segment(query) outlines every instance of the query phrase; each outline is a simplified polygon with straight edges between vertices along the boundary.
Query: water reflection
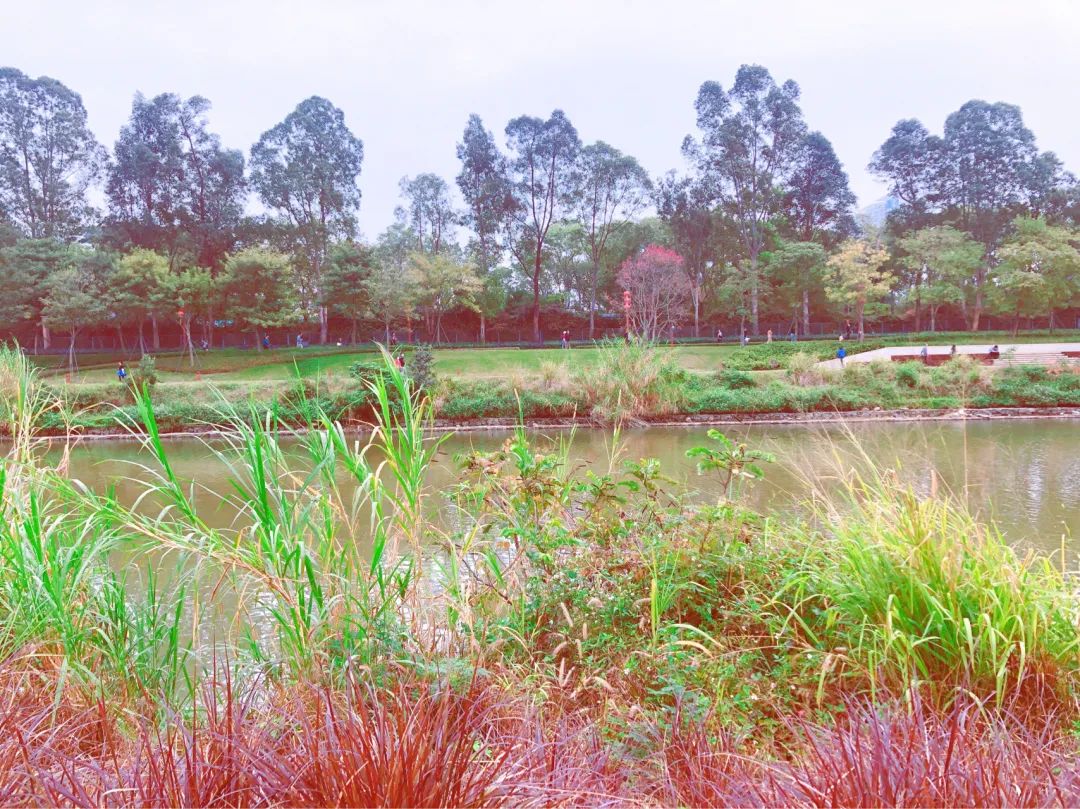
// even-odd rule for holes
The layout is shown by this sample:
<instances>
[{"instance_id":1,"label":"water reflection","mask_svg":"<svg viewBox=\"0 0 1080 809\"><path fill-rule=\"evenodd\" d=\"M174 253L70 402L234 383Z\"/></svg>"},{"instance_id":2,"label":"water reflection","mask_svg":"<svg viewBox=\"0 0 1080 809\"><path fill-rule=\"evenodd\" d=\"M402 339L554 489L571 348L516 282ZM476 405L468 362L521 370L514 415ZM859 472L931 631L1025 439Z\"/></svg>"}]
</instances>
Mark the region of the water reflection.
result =
<instances>
[{"instance_id":1,"label":"water reflection","mask_svg":"<svg viewBox=\"0 0 1080 809\"><path fill-rule=\"evenodd\" d=\"M869 462L894 469L921 494L928 494L934 486L953 493L984 519L995 519L1011 541L1053 553L1080 531L1080 444L1076 437L1080 422L1073 420L1006 420L998 421L898 423L868 423L845 425L754 425L725 429L732 436L777 454L778 462L766 469L766 480L752 486L746 496L760 509L784 509L807 498L812 482L827 489L839 485L838 477ZM132 503L143 491L146 474L133 461L149 462L133 442L99 441L80 444L71 455L71 475L99 491L114 485L121 502ZM669 475L708 496L716 495L714 482L697 476L685 450L705 441L705 428L662 428L627 431L622 434L621 458L657 457ZM235 512L216 495L230 492L230 472L203 442L185 438L169 443L173 467L180 478L196 482L195 499L209 521L227 526ZM454 457L471 449L492 450L506 441L506 432L456 434L447 440L430 479L433 511L446 508L437 495L451 487L459 475ZM607 467L613 447L610 432L580 429L572 435L571 458L580 463ZM547 439L569 439L571 434L548 433Z\"/></svg>"}]
</instances>

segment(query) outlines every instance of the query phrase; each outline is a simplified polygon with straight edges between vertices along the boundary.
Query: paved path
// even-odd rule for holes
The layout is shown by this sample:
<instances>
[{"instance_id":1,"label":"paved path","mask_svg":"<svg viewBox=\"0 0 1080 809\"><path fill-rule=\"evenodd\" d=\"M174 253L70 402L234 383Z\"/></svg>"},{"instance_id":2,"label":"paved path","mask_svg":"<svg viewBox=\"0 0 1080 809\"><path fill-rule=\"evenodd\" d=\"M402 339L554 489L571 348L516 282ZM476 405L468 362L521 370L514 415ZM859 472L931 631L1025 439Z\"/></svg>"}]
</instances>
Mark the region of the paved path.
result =
<instances>
[{"instance_id":1,"label":"paved path","mask_svg":"<svg viewBox=\"0 0 1080 809\"><path fill-rule=\"evenodd\" d=\"M998 343L1001 356L994 366L1006 366L1014 364L1041 364L1050 365L1069 359L1064 352L1080 352L1080 343L1026 343L1014 344ZM884 348L858 353L858 341L844 341L849 354L844 362L871 362L876 360L891 361L892 357L900 355L910 355L915 361L919 359L922 345L916 344ZM987 357L992 344L971 345L957 345L957 354L966 354ZM928 356L948 356L952 345L928 345ZM820 367L837 369L841 368L839 360L834 358L820 363ZM1080 363L1080 358L1071 360Z\"/></svg>"}]
</instances>

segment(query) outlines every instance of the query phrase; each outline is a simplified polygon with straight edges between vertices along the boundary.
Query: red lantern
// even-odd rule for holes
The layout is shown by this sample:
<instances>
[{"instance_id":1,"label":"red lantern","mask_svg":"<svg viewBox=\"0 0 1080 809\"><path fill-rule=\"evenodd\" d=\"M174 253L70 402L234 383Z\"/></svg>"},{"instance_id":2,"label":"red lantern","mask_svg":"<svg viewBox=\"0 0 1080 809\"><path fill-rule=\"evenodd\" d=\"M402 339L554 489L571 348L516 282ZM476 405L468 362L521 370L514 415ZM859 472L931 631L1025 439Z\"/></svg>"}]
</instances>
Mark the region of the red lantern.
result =
<instances>
[{"instance_id":1,"label":"red lantern","mask_svg":"<svg viewBox=\"0 0 1080 809\"><path fill-rule=\"evenodd\" d=\"M629 290L624 290L623 296L624 308L628 310L631 308L631 294Z\"/></svg>"}]
</instances>

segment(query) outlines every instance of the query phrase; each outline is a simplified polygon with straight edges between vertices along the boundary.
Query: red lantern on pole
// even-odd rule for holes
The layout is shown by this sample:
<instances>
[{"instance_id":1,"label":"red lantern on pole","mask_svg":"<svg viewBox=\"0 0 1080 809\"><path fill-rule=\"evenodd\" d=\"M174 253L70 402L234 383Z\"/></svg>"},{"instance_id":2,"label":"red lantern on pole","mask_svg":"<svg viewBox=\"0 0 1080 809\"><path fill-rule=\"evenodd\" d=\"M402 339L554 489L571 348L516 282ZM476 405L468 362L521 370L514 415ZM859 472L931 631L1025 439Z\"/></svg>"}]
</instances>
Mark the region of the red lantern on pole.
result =
<instances>
[{"instance_id":1,"label":"red lantern on pole","mask_svg":"<svg viewBox=\"0 0 1080 809\"><path fill-rule=\"evenodd\" d=\"M623 301L625 313L625 331L627 340L629 340L631 331L630 324L631 298L631 294L629 290L624 290L623 295Z\"/></svg>"}]
</instances>

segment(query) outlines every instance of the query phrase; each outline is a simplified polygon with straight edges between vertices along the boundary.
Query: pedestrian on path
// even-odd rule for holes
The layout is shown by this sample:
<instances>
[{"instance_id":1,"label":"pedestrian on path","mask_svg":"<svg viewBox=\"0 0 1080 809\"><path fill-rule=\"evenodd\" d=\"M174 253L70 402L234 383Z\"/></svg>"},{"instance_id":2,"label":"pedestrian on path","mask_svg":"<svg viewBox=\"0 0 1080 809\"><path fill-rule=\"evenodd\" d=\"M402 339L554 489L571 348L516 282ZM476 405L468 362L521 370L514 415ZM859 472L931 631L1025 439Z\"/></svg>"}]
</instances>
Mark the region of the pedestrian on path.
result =
<instances>
[{"instance_id":1,"label":"pedestrian on path","mask_svg":"<svg viewBox=\"0 0 1080 809\"><path fill-rule=\"evenodd\" d=\"M924 365L928 363L928 345L924 344L920 352L921 359Z\"/></svg>"},{"instance_id":2,"label":"pedestrian on path","mask_svg":"<svg viewBox=\"0 0 1080 809\"><path fill-rule=\"evenodd\" d=\"M771 329L767 330L767 343L772 343L773 339L773 332Z\"/></svg>"},{"instance_id":3,"label":"pedestrian on path","mask_svg":"<svg viewBox=\"0 0 1080 809\"><path fill-rule=\"evenodd\" d=\"M125 364L122 360L118 364L117 370L116 372L118 379L121 383L125 382L127 375Z\"/></svg>"},{"instance_id":4,"label":"pedestrian on path","mask_svg":"<svg viewBox=\"0 0 1080 809\"><path fill-rule=\"evenodd\" d=\"M716 334L716 341L718 344L723 342L724 337L722 329L718 328Z\"/></svg>"},{"instance_id":5,"label":"pedestrian on path","mask_svg":"<svg viewBox=\"0 0 1080 809\"><path fill-rule=\"evenodd\" d=\"M844 367L844 360L846 356L846 350L842 344L841 344L837 351L836 355L840 362L841 367Z\"/></svg>"}]
</instances>

